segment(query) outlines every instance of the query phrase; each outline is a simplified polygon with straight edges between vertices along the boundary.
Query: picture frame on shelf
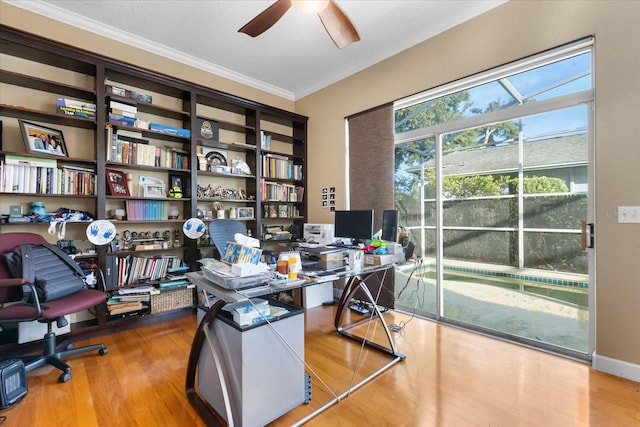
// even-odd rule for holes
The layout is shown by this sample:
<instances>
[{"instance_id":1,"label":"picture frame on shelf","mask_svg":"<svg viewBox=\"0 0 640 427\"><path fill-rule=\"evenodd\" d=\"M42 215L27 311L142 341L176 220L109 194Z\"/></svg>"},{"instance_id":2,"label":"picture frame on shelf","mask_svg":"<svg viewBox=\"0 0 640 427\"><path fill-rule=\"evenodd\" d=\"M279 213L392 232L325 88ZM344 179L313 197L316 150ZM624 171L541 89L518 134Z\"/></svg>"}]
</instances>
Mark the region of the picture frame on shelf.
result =
<instances>
[{"instance_id":1,"label":"picture frame on shelf","mask_svg":"<svg viewBox=\"0 0 640 427\"><path fill-rule=\"evenodd\" d=\"M162 184L145 184L143 187L143 197L155 198L159 198L166 197L165 186Z\"/></svg>"},{"instance_id":2,"label":"picture frame on shelf","mask_svg":"<svg viewBox=\"0 0 640 427\"><path fill-rule=\"evenodd\" d=\"M204 147L203 152L204 156L207 161L209 171L214 171L214 168L222 166L228 166L226 152L221 150Z\"/></svg>"},{"instance_id":3,"label":"picture frame on shelf","mask_svg":"<svg viewBox=\"0 0 640 427\"><path fill-rule=\"evenodd\" d=\"M68 152L62 131L57 129L18 119L19 125L27 153L55 156L56 157L68 157Z\"/></svg>"},{"instance_id":4,"label":"picture frame on shelf","mask_svg":"<svg viewBox=\"0 0 640 427\"><path fill-rule=\"evenodd\" d=\"M169 174L169 183L170 195L172 195L179 198L183 197L185 191L183 181L183 176L176 174ZM176 193L176 188L180 190ZM179 197L176 195L179 194Z\"/></svg>"},{"instance_id":5,"label":"picture frame on shelf","mask_svg":"<svg viewBox=\"0 0 640 427\"><path fill-rule=\"evenodd\" d=\"M244 219L253 218L254 218L254 208L252 207L239 207L238 210L238 218Z\"/></svg>"},{"instance_id":6,"label":"picture frame on shelf","mask_svg":"<svg viewBox=\"0 0 640 427\"><path fill-rule=\"evenodd\" d=\"M288 216L288 206L284 204L282 204L278 206L278 217L281 218L287 218Z\"/></svg>"},{"instance_id":7,"label":"picture frame on shelf","mask_svg":"<svg viewBox=\"0 0 640 427\"><path fill-rule=\"evenodd\" d=\"M198 136L204 140L219 141L219 123L215 121L197 117L197 127L199 130Z\"/></svg>"},{"instance_id":8,"label":"picture frame on shelf","mask_svg":"<svg viewBox=\"0 0 640 427\"><path fill-rule=\"evenodd\" d=\"M112 196L117 196L130 197L130 193L127 184L125 172L111 169L105 169L107 185L109 192Z\"/></svg>"},{"instance_id":9,"label":"picture frame on shelf","mask_svg":"<svg viewBox=\"0 0 640 427\"><path fill-rule=\"evenodd\" d=\"M163 198L167 197L166 189L166 185L164 181L160 179L152 177L146 176L140 176L139 180L138 191L138 196L149 198Z\"/></svg>"}]
</instances>

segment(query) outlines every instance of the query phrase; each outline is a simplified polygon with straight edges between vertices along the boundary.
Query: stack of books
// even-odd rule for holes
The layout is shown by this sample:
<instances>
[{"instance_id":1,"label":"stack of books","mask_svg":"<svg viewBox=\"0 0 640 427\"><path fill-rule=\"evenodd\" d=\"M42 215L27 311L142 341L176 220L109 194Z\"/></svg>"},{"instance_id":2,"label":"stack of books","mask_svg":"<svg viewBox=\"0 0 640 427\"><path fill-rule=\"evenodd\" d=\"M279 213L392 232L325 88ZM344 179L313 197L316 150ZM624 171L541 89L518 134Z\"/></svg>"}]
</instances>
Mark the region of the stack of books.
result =
<instances>
[{"instance_id":1,"label":"stack of books","mask_svg":"<svg viewBox=\"0 0 640 427\"><path fill-rule=\"evenodd\" d=\"M152 286L138 286L140 287L123 289L113 292L107 301L107 309L110 316L115 316L125 314L138 314L149 309L149 305L151 294L160 292Z\"/></svg>"},{"instance_id":2,"label":"stack of books","mask_svg":"<svg viewBox=\"0 0 640 427\"><path fill-rule=\"evenodd\" d=\"M57 100L57 113L61 114L90 119L95 119L96 115L96 104L91 103L84 101L80 101L67 99L58 97Z\"/></svg>"},{"instance_id":3,"label":"stack of books","mask_svg":"<svg viewBox=\"0 0 640 427\"><path fill-rule=\"evenodd\" d=\"M117 125L122 125L126 126L135 127L136 123L137 113L137 108L135 105L131 105L111 100L110 103L109 123Z\"/></svg>"}]
</instances>

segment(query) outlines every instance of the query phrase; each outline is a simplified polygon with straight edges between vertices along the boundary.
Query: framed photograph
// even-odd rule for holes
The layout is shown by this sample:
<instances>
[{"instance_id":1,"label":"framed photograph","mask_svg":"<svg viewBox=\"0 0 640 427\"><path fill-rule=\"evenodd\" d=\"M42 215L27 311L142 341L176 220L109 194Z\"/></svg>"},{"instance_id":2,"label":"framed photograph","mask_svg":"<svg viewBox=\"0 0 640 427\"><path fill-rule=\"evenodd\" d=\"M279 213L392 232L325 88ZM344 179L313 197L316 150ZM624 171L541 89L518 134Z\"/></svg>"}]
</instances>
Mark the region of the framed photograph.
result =
<instances>
[{"instance_id":1,"label":"framed photograph","mask_svg":"<svg viewBox=\"0 0 640 427\"><path fill-rule=\"evenodd\" d=\"M288 206L286 205L279 205L279 215L277 215L281 218L287 218L288 216Z\"/></svg>"},{"instance_id":2,"label":"framed photograph","mask_svg":"<svg viewBox=\"0 0 640 427\"><path fill-rule=\"evenodd\" d=\"M131 196L127 185L125 173L121 171L109 169L105 169L106 175L107 187L111 195L116 196Z\"/></svg>"},{"instance_id":3,"label":"framed photograph","mask_svg":"<svg viewBox=\"0 0 640 427\"><path fill-rule=\"evenodd\" d=\"M169 174L169 188L171 189L177 186L180 190L180 194L184 195L185 191L183 183L183 178L181 175L173 174Z\"/></svg>"},{"instance_id":4,"label":"framed photograph","mask_svg":"<svg viewBox=\"0 0 640 427\"><path fill-rule=\"evenodd\" d=\"M253 218L254 216L254 208L252 207L239 207L238 210L238 218Z\"/></svg>"},{"instance_id":5,"label":"framed photograph","mask_svg":"<svg viewBox=\"0 0 640 427\"><path fill-rule=\"evenodd\" d=\"M61 157L68 157L68 153L62 132L63 131L52 128L21 120L19 120L19 124L25 146L27 152L32 153L43 154Z\"/></svg>"},{"instance_id":6,"label":"framed photograph","mask_svg":"<svg viewBox=\"0 0 640 427\"><path fill-rule=\"evenodd\" d=\"M160 184L144 184L143 189L143 197L161 198L166 196L165 186Z\"/></svg>"}]
</instances>

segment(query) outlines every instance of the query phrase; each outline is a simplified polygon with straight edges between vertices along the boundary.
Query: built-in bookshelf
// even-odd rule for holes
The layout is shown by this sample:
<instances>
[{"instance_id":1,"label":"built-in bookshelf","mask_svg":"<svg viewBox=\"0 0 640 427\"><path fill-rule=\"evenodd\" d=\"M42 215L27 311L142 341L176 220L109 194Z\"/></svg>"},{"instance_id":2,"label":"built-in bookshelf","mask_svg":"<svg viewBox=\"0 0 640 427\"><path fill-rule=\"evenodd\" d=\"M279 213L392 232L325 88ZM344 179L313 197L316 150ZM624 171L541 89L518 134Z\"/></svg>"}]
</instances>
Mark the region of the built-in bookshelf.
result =
<instances>
[{"instance_id":1,"label":"built-in bookshelf","mask_svg":"<svg viewBox=\"0 0 640 427\"><path fill-rule=\"evenodd\" d=\"M111 244L94 248L91 255L107 278L99 285L113 297L123 289L143 287L150 283L158 292L164 292L170 277L132 275L124 282L120 269L132 270L132 259L158 260L164 257L179 260L180 268L198 269L198 258L215 255L209 241L187 239L182 232L182 224L188 218L199 217L208 222L224 217L242 221L251 235L263 240L273 235L268 229L296 232L306 218L306 117L227 94L216 90L0 25L0 195L0 211L3 215L0 232L27 231L47 235L48 223L29 221L30 207L35 200L45 203L47 211L62 207L87 213L92 218L110 220L115 224L118 236ZM25 136L21 126L24 121L64 134L64 152L54 154L28 146L36 141ZM104 307L93 321L84 322L90 327L107 327L112 321L133 316L122 312L111 317ZM86 221L66 224L66 240L85 241ZM11 206L20 206L27 221L5 222ZM277 217L265 215L264 205L268 211L276 204Z\"/></svg>"},{"instance_id":2,"label":"built-in bookshelf","mask_svg":"<svg viewBox=\"0 0 640 427\"><path fill-rule=\"evenodd\" d=\"M303 224L307 215L307 205L305 195L306 182L305 167L307 158L306 153L306 123L265 113L260 115L260 147L261 161L260 188L262 209L261 214L261 235L264 240L287 240L301 238Z\"/></svg>"}]
</instances>

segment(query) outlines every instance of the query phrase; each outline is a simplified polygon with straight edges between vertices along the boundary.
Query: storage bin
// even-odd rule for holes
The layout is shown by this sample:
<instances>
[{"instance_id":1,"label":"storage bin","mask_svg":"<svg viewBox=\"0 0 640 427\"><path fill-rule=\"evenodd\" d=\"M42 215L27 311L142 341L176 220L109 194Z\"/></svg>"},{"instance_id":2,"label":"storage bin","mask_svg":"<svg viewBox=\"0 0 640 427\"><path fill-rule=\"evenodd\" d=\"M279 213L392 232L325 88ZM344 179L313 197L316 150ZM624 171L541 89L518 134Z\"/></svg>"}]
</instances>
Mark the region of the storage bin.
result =
<instances>
[{"instance_id":1,"label":"storage bin","mask_svg":"<svg viewBox=\"0 0 640 427\"><path fill-rule=\"evenodd\" d=\"M182 289L170 290L163 290L158 294L151 295L150 300L150 313L154 314L194 306L194 293L192 288L180 288Z\"/></svg>"}]
</instances>

